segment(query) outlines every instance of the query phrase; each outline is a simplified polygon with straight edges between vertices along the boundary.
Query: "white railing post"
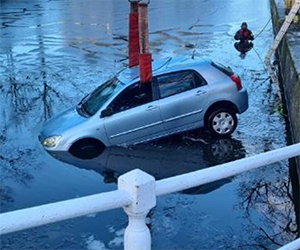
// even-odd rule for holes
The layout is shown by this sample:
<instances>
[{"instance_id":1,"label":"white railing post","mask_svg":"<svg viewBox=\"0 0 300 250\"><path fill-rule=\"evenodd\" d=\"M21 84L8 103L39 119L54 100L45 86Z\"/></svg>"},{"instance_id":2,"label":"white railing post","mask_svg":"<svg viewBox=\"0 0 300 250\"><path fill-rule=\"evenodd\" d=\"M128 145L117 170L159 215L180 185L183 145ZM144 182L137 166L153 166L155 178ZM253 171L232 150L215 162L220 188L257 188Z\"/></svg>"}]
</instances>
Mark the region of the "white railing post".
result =
<instances>
[{"instance_id":1,"label":"white railing post","mask_svg":"<svg viewBox=\"0 0 300 250\"><path fill-rule=\"evenodd\" d=\"M129 223L125 231L124 240L124 250L151 250L151 237L150 232L145 222L145 219L150 210L156 205L155 180L152 176L140 170L134 170L119 177L118 182L118 187L120 190L128 192L132 196L132 201L130 205L124 207L124 209L129 218Z\"/></svg>"}]
</instances>

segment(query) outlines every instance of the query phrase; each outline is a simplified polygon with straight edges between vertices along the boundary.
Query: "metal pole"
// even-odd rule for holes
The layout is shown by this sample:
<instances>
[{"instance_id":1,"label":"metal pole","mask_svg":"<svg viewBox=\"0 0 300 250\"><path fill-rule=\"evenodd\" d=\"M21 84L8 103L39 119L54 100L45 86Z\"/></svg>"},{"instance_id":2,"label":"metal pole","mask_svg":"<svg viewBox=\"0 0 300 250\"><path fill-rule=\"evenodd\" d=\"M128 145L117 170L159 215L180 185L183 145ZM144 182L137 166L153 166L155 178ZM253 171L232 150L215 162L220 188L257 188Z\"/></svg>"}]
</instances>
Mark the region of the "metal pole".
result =
<instances>
[{"instance_id":1,"label":"metal pole","mask_svg":"<svg viewBox=\"0 0 300 250\"><path fill-rule=\"evenodd\" d=\"M149 50L149 41L148 20L148 4L144 3L140 3L138 9L139 7L138 13L139 11L139 33L140 37L139 41L140 47L140 59L139 57L140 65L140 74L141 82L142 84L151 82L152 78L152 56Z\"/></svg>"},{"instance_id":2,"label":"metal pole","mask_svg":"<svg viewBox=\"0 0 300 250\"><path fill-rule=\"evenodd\" d=\"M138 7L138 3L139 2L135 1L134 2L130 2L130 6L131 10L129 17L129 67L139 66L139 55L140 51L139 42L139 22Z\"/></svg>"},{"instance_id":3,"label":"metal pole","mask_svg":"<svg viewBox=\"0 0 300 250\"><path fill-rule=\"evenodd\" d=\"M139 23L140 41L140 54L149 53L149 41L148 22L148 5L144 3L140 3L139 6Z\"/></svg>"}]
</instances>

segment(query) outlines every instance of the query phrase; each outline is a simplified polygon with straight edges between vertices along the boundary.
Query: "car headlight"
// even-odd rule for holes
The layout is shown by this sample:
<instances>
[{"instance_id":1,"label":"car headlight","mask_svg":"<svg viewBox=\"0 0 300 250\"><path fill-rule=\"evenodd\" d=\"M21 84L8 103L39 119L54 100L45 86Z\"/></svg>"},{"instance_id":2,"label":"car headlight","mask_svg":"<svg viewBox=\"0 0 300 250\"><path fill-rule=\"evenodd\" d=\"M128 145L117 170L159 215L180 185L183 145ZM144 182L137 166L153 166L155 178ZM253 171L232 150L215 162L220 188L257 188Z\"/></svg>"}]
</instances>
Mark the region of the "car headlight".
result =
<instances>
[{"instance_id":1,"label":"car headlight","mask_svg":"<svg viewBox=\"0 0 300 250\"><path fill-rule=\"evenodd\" d=\"M58 144L59 140L63 137L61 136L52 136L47 138L43 141L42 145L43 143L43 146L48 147L54 147Z\"/></svg>"}]
</instances>

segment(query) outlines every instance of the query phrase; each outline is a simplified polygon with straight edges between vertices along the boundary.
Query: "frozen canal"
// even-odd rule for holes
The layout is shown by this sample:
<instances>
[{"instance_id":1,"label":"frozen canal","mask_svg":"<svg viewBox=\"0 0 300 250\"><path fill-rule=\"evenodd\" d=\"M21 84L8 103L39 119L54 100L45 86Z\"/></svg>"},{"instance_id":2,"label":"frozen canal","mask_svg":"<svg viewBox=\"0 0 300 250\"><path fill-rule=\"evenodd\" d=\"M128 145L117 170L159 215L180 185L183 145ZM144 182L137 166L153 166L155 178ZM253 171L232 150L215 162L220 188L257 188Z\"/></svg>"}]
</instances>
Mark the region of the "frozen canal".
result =
<instances>
[{"instance_id":1,"label":"frozen canal","mask_svg":"<svg viewBox=\"0 0 300 250\"><path fill-rule=\"evenodd\" d=\"M266 79L267 75L261 60L272 40L272 28L270 23L255 42L255 50L250 51L245 59L241 59L233 46L233 36L243 20L247 21L254 34L258 34L270 19L269 0L152 0L149 11L151 48L154 58L194 54L207 57L230 66L242 77L243 83L248 89L250 101L250 109L239 117L240 123L231 140L213 140L200 131L180 135L132 148L110 148L93 160L85 161L65 155L59 155L66 163L54 159L43 150L37 139L38 133L45 121L62 110L74 105L86 94L127 64L127 38L129 3L125 0L38 0L34 1L16 0L0 0L0 141L1 213L33 206L112 190L116 188L115 180L121 174L138 167L152 174L158 179L199 169L281 147L287 144L286 126L275 92ZM203 249L210 250L237 249L275 249L295 238L299 230L296 221L293 192L288 161L279 163L226 180L172 195L159 198L157 207L149 214L149 225L153 239L153 249ZM1 249L121 249L124 230L128 221L122 209L99 214L11 234L1 237Z\"/></svg>"}]
</instances>

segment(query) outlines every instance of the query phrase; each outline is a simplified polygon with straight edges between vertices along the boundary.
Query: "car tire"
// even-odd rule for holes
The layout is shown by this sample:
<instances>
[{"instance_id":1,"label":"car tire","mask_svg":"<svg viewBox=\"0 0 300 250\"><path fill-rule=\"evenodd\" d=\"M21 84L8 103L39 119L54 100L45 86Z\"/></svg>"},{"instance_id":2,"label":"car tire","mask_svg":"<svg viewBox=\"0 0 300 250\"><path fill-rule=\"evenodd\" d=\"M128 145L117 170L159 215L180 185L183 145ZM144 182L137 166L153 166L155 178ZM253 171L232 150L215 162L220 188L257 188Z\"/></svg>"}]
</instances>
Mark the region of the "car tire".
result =
<instances>
[{"instance_id":1,"label":"car tire","mask_svg":"<svg viewBox=\"0 0 300 250\"><path fill-rule=\"evenodd\" d=\"M101 142L95 139L81 139L73 144L69 150L69 151L72 155L81 159L92 159L97 157L104 151L105 147L105 145Z\"/></svg>"},{"instance_id":2,"label":"car tire","mask_svg":"<svg viewBox=\"0 0 300 250\"><path fill-rule=\"evenodd\" d=\"M238 122L236 114L232 110L225 108L221 108L212 112L208 117L207 123L207 127L211 134L215 137L227 137L231 135L235 130L237 126Z\"/></svg>"}]
</instances>

